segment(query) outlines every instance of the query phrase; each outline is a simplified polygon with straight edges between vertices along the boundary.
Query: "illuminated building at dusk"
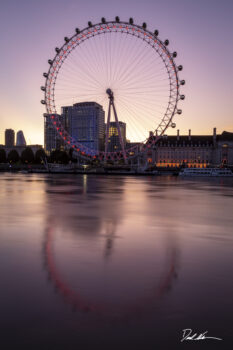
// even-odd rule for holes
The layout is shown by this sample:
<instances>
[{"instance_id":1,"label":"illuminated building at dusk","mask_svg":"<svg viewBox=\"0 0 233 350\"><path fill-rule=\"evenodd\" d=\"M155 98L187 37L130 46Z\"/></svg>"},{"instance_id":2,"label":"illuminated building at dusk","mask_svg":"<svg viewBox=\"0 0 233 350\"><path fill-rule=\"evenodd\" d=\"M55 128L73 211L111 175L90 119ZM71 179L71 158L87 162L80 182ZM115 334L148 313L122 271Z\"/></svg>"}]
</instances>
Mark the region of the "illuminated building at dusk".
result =
<instances>
[{"instance_id":1,"label":"illuminated building at dusk","mask_svg":"<svg viewBox=\"0 0 233 350\"><path fill-rule=\"evenodd\" d=\"M228 166L233 166L233 133L224 131L222 134L216 134L216 128L214 128L213 135L191 135L191 130L189 130L189 134L184 136L179 134L179 129L176 136L168 136L164 135L152 149L147 152L147 159L149 163L154 164L159 167L178 167L182 166L187 167L194 167L203 168L211 166L219 166L223 165Z\"/></svg>"},{"instance_id":2,"label":"illuminated building at dusk","mask_svg":"<svg viewBox=\"0 0 233 350\"><path fill-rule=\"evenodd\" d=\"M117 124L116 122L110 122L109 133L109 140L108 151L112 152L116 151L121 150L120 140L119 138ZM119 125L123 141L125 147L126 143L126 123L119 121Z\"/></svg>"},{"instance_id":3,"label":"illuminated building at dusk","mask_svg":"<svg viewBox=\"0 0 233 350\"><path fill-rule=\"evenodd\" d=\"M104 126L105 120L105 113L102 106L95 102L84 102L80 103L77 103L71 106L62 107L62 111L61 116L65 123L65 128L74 139L78 142L92 150L103 150L104 142L104 134L105 130Z\"/></svg>"}]
</instances>

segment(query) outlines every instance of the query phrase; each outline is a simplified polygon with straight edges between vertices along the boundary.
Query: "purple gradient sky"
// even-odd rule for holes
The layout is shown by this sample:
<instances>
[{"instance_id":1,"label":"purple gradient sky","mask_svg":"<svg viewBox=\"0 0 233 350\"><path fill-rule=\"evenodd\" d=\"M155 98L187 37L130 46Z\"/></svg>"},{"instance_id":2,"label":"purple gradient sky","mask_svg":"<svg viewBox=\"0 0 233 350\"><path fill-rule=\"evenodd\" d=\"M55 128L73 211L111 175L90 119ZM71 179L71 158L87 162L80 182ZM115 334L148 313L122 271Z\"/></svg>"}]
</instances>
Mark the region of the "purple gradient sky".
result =
<instances>
[{"instance_id":1,"label":"purple gradient sky","mask_svg":"<svg viewBox=\"0 0 233 350\"><path fill-rule=\"evenodd\" d=\"M1 46L0 87L0 144L4 143L4 128L12 128L16 131L22 129L28 143L38 143L43 144L43 115L45 108L39 103L43 96L39 86L44 84L43 72L48 70L47 60L55 55L54 47L62 45L64 36L71 36L74 32L75 27L84 28L89 20L97 24L102 16L110 20L119 15L121 19L126 21L131 15L137 25L146 20L149 30L159 29L161 39L170 39L169 50L179 52L176 62L184 66L184 70L180 76L186 80L186 85L183 90L187 100L179 104L183 111L182 117L176 117L177 126L182 133L187 133L190 127L193 133L207 134L212 133L212 128L216 126L219 133L224 130L233 131L233 4L233 0L156 0L147 0L141 1L125 0L111 1L101 0L97 1L89 0L19 0L1 0L0 17L0 42Z\"/></svg>"}]
</instances>

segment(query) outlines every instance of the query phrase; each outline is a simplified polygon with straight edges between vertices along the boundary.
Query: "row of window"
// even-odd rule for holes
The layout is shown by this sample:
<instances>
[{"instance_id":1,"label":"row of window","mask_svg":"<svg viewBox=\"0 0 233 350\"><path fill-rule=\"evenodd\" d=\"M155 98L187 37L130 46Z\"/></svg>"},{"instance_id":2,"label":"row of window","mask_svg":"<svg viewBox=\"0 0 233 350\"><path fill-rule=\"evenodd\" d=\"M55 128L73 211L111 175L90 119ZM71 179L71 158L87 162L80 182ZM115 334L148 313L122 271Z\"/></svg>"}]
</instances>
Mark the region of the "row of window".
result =
<instances>
[{"instance_id":1,"label":"row of window","mask_svg":"<svg viewBox=\"0 0 233 350\"><path fill-rule=\"evenodd\" d=\"M208 159L204 160L203 158L203 160L197 159L188 159L190 160L184 159L170 159L172 160L168 159L164 160L166 159L160 160L162 159L158 160L158 163L181 163L179 164L186 163L209 163L209 160Z\"/></svg>"},{"instance_id":2,"label":"row of window","mask_svg":"<svg viewBox=\"0 0 233 350\"><path fill-rule=\"evenodd\" d=\"M211 152L203 150L204 151L199 150L197 154L195 151L174 151L168 152L170 151L163 151L165 152L161 151L157 152L158 156L165 155L167 156L172 155L186 155L188 156L197 155L195 154L200 155L207 155L211 154Z\"/></svg>"},{"instance_id":3,"label":"row of window","mask_svg":"<svg viewBox=\"0 0 233 350\"><path fill-rule=\"evenodd\" d=\"M190 147L194 148L199 147L208 148L212 148L212 145L208 144L191 144L191 145L183 143L184 144L161 144L157 145L161 148L162 147L166 148L171 147L179 147L177 148L185 147L190 148Z\"/></svg>"}]
</instances>

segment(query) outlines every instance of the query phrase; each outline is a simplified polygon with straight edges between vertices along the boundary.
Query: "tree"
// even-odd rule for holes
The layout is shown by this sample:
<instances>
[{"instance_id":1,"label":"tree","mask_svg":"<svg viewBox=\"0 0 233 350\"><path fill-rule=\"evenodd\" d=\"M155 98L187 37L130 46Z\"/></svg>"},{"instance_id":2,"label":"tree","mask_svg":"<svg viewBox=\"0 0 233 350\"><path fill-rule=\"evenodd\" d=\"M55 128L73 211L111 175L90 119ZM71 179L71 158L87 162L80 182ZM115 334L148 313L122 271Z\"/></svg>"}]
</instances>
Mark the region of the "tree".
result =
<instances>
[{"instance_id":1,"label":"tree","mask_svg":"<svg viewBox=\"0 0 233 350\"><path fill-rule=\"evenodd\" d=\"M63 164L67 164L68 163L70 159L68 155L65 151L61 151L58 158L58 161Z\"/></svg>"},{"instance_id":2,"label":"tree","mask_svg":"<svg viewBox=\"0 0 233 350\"><path fill-rule=\"evenodd\" d=\"M53 164L55 161L56 163L60 163L67 164L69 161L69 157L67 153L64 151L56 150L51 153L50 160Z\"/></svg>"},{"instance_id":3,"label":"tree","mask_svg":"<svg viewBox=\"0 0 233 350\"><path fill-rule=\"evenodd\" d=\"M73 157L74 152L73 148L70 148L69 151L69 160L73 163L77 163L77 158L75 157Z\"/></svg>"},{"instance_id":4,"label":"tree","mask_svg":"<svg viewBox=\"0 0 233 350\"><path fill-rule=\"evenodd\" d=\"M7 158L6 157L6 153L4 149L0 149L0 163L6 163Z\"/></svg>"},{"instance_id":5,"label":"tree","mask_svg":"<svg viewBox=\"0 0 233 350\"><path fill-rule=\"evenodd\" d=\"M46 157L45 151L41 148L42 149L38 149L35 154L35 162L36 164L40 164L42 160L44 160Z\"/></svg>"},{"instance_id":6,"label":"tree","mask_svg":"<svg viewBox=\"0 0 233 350\"><path fill-rule=\"evenodd\" d=\"M8 162L12 163L16 163L18 162L20 158L18 153L17 151L13 149L14 150L12 150L8 153L8 157L7 158Z\"/></svg>"},{"instance_id":7,"label":"tree","mask_svg":"<svg viewBox=\"0 0 233 350\"><path fill-rule=\"evenodd\" d=\"M54 163L58 162L58 160L60 152L59 150L55 150L51 152L50 156L50 160L48 160L52 163Z\"/></svg>"},{"instance_id":8,"label":"tree","mask_svg":"<svg viewBox=\"0 0 233 350\"><path fill-rule=\"evenodd\" d=\"M34 160L34 155L32 149L30 147L26 147L23 151L21 155L21 161L24 163L32 163Z\"/></svg>"}]
</instances>

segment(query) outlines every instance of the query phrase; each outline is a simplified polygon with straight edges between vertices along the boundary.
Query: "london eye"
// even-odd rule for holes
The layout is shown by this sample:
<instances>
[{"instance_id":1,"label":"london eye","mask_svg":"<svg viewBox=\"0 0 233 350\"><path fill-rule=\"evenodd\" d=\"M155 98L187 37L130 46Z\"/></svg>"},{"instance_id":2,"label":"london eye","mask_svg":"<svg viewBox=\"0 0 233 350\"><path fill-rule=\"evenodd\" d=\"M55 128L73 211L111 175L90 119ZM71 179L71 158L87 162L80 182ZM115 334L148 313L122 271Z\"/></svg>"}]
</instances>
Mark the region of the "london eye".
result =
<instances>
[{"instance_id":1,"label":"london eye","mask_svg":"<svg viewBox=\"0 0 233 350\"><path fill-rule=\"evenodd\" d=\"M128 22L123 22L117 17L112 21L107 21L103 17L101 23L95 24L88 22L88 27L81 29L76 28L74 35L69 38L65 36L63 46L55 48L55 57L48 60L49 66L48 72L43 74L46 79L45 84L41 88L44 93L44 99L40 102L45 105L51 123L65 144L81 157L89 159L93 159L118 161L122 159L126 161L137 154L146 150L162 136L169 127L176 128L174 117L183 113L178 107L179 100L183 100L185 97L180 90L185 81L180 79L179 74L183 67L174 63L178 53L168 51L169 39L162 41L158 36L158 30L148 31L146 23L137 26L131 17ZM73 107L79 115L85 116L84 110L88 103L102 110L105 115L98 127L98 142L90 142L93 137L94 127L93 120L86 119L76 125L76 134L70 129L71 119L66 120L64 109Z\"/></svg>"}]
</instances>

